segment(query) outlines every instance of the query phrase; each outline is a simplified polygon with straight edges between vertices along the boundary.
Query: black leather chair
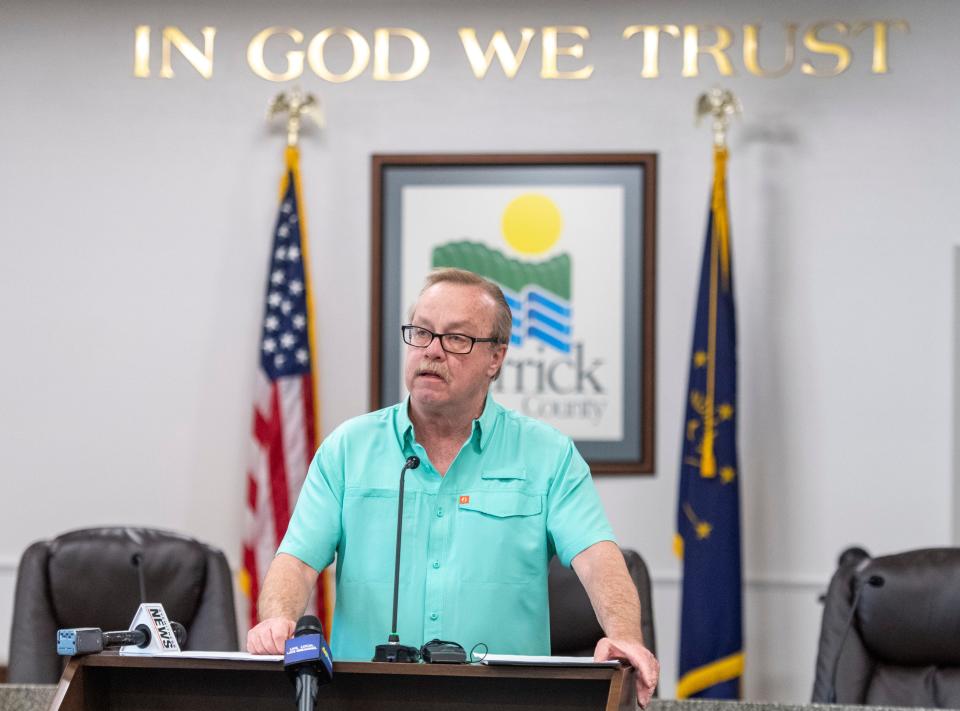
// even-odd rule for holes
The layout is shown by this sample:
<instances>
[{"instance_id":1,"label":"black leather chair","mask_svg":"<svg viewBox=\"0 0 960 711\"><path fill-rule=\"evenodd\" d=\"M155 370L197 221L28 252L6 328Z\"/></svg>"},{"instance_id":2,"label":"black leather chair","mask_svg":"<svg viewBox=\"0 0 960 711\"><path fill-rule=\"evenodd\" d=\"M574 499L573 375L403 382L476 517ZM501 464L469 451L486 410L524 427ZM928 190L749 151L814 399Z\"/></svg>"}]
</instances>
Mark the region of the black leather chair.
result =
<instances>
[{"instance_id":1,"label":"black leather chair","mask_svg":"<svg viewBox=\"0 0 960 711\"><path fill-rule=\"evenodd\" d=\"M842 557L825 597L812 702L934 708L960 708L960 548L918 550L873 558L861 554Z\"/></svg>"},{"instance_id":2,"label":"black leather chair","mask_svg":"<svg viewBox=\"0 0 960 711\"><path fill-rule=\"evenodd\" d=\"M188 635L184 649L205 650L235 650L239 649L231 574L224 553L189 537L154 529L111 527L78 530L32 544L23 554L18 570L10 645L8 681L14 683L55 683L62 673L63 661L56 653L56 629L96 626L104 630L127 630L140 602L140 576L133 558L138 555L143 574L146 601L162 603L170 619L185 625Z\"/></svg>"},{"instance_id":3,"label":"black leather chair","mask_svg":"<svg viewBox=\"0 0 960 711\"><path fill-rule=\"evenodd\" d=\"M548 576L552 655L564 656L592 656L597 642L604 636L586 592L573 570L563 567L555 556L551 561ZM645 645L652 653L656 654L651 585L647 567L639 554L631 550L622 550L628 570L638 590L642 611L641 622Z\"/></svg>"}]
</instances>

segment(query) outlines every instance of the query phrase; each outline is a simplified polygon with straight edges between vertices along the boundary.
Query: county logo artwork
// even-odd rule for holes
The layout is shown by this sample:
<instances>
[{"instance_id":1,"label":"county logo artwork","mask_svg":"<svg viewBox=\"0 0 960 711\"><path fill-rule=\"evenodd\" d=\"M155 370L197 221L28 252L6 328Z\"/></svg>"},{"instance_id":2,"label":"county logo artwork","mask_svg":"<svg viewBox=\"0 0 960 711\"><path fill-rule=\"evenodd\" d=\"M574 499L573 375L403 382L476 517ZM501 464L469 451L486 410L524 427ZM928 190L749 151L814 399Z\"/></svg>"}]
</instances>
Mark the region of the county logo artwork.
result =
<instances>
[{"instance_id":1,"label":"county logo artwork","mask_svg":"<svg viewBox=\"0 0 960 711\"><path fill-rule=\"evenodd\" d=\"M454 267L468 270L494 281L502 288L513 316L512 345L522 346L526 340L533 340L564 354L571 353L572 320L571 297L571 260L569 254L563 253L543 261L530 261L511 257L482 243L464 239L436 246L432 253L432 267ZM539 193L526 193L512 200L505 209L501 221L502 236L515 253L534 258L547 252L558 240L563 226L560 211L551 199Z\"/></svg>"}]
</instances>

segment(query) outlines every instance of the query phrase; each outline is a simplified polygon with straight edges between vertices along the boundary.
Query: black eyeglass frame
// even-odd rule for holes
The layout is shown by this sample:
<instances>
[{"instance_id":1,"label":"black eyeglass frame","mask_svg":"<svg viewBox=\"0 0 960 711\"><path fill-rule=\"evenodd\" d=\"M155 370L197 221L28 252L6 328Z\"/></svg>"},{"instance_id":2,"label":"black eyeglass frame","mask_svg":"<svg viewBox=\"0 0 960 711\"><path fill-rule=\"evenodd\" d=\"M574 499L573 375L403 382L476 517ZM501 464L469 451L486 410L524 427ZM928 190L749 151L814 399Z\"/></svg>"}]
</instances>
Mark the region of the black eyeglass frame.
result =
<instances>
[{"instance_id":1,"label":"black eyeglass frame","mask_svg":"<svg viewBox=\"0 0 960 711\"><path fill-rule=\"evenodd\" d=\"M401 325L401 333L404 343L416 348L427 348L432 344L433 340L439 338L441 347L445 352L457 355L465 355L471 353L476 343L497 343L503 345L503 341L494 337L484 338L475 337L460 333L436 333L426 328L412 324ZM470 340L470 345L467 351L459 351L451 350L446 347L444 339L449 336L454 336ZM419 345L412 343L408 339L408 329L415 329L431 334L431 340L424 345Z\"/></svg>"}]
</instances>

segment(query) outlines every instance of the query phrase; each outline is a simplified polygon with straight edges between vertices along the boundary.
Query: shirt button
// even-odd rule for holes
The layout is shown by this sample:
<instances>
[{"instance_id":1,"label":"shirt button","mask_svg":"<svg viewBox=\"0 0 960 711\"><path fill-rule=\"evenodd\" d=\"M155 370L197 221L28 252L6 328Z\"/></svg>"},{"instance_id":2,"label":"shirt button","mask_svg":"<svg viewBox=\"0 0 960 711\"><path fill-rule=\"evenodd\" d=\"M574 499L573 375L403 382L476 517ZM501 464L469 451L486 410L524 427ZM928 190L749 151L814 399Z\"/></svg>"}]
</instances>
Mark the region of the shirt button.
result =
<instances>
[{"instance_id":1,"label":"shirt button","mask_svg":"<svg viewBox=\"0 0 960 711\"><path fill-rule=\"evenodd\" d=\"M439 616L438 613L433 613L430 615L430 619L434 621L438 619Z\"/></svg>"},{"instance_id":2,"label":"shirt button","mask_svg":"<svg viewBox=\"0 0 960 711\"><path fill-rule=\"evenodd\" d=\"M441 566L440 565L439 561L434 561L432 565L433 569L437 569Z\"/></svg>"},{"instance_id":3,"label":"shirt button","mask_svg":"<svg viewBox=\"0 0 960 711\"><path fill-rule=\"evenodd\" d=\"M442 508L438 508L436 514L436 515L438 518L442 518L443 516L443 510Z\"/></svg>"}]
</instances>

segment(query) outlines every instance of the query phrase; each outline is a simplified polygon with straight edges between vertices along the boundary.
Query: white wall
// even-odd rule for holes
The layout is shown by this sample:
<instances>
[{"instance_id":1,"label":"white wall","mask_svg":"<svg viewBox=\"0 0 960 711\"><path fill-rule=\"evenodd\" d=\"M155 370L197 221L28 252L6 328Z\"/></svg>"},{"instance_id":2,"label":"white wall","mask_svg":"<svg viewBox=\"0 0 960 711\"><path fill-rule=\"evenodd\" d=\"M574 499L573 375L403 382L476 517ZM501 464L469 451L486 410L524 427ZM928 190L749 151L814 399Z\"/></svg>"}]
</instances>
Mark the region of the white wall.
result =
<instances>
[{"instance_id":1,"label":"white wall","mask_svg":"<svg viewBox=\"0 0 960 711\"><path fill-rule=\"evenodd\" d=\"M656 618L667 698L674 690L679 569L670 552L686 370L710 172L709 131L692 126L694 97L717 82L735 89L747 111L731 138L730 186L740 337L740 441L744 514L748 698L794 702L810 696L820 612L815 600L841 548L855 541L878 553L957 542L951 398L958 97L951 65L960 6L949 2L707 2L538 2L437 3L431 2L123 3L13 0L0 9L0 329L1 333L0 441L6 485L0 503L0 661L6 657L16 560L28 542L76 527L125 522L174 528L219 545L238 564L245 452L262 287L284 139L263 126L265 101L282 87L254 77L243 61L252 34L272 24L298 27L309 37L325 27L412 26L427 37L433 53L428 71L412 83L384 84L369 77L332 86L307 73L300 83L323 99L329 128L303 139L303 166L318 312L324 430L364 411L368 404L370 154L377 152L657 151L660 155L657 261L657 476L602 478L598 485L622 543L642 551L654 574ZM639 78L640 45L619 39L625 25L646 22L740 24L908 19L911 34L890 33L890 74L870 74L868 35L854 41L853 67L837 78L748 76L734 53L738 76L720 79L708 60L700 78L680 78L678 43L665 39L659 80ZM553 24L587 24L595 76L580 82L543 82L532 63L510 82L495 70L482 83L470 75L455 30L464 24L490 31ZM177 25L198 42L202 25L217 26L215 75L207 82L176 58L176 79L132 79L133 26ZM131 508L128 502L147 489L165 493L163 505Z\"/></svg>"}]
</instances>

